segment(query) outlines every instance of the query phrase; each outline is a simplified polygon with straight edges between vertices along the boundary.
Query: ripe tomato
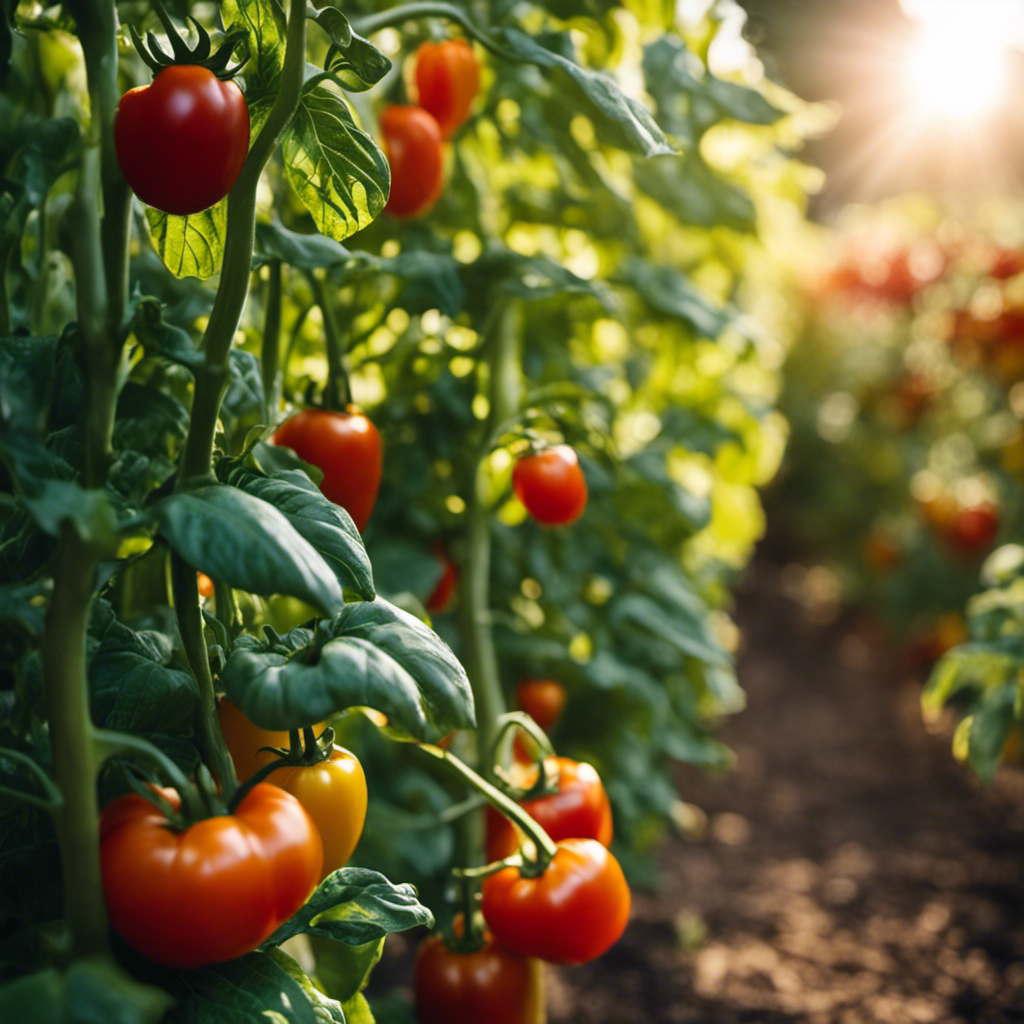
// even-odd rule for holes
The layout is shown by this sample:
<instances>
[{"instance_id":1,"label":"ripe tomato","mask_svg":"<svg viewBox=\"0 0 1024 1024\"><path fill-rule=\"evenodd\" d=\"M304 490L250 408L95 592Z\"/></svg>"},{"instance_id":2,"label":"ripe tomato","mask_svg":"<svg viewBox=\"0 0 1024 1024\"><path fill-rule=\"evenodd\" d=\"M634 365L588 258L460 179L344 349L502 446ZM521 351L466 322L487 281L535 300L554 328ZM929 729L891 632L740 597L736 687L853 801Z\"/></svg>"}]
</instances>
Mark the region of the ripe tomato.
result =
<instances>
[{"instance_id":1,"label":"ripe tomato","mask_svg":"<svg viewBox=\"0 0 1024 1024\"><path fill-rule=\"evenodd\" d=\"M321 469L324 475L320 488L325 497L346 509L360 532L364 529L374 507L382 474L382 444L377 429L358 407L350 405L345 413L313 408L298 412L283 423L271 438L273 443L291 448L303 460Z\"/></svg>"},{"instance_id":2,"label":"ripe tomato","mask_svg":"<svg viewBox=\"0 0 1024 1024\"><path fill-rule=\"evenodd\" d=\"M509 867L487 878L483 884L481 909L487 925L497 940L517 952L554 963L580 964L601 956L619 937L627 924L630 908L630 892L619 864L606 848L594 839L570 838L558 842L555 855L543 873L536 877L523 877L517 867Z\"/></svg>"},{"instance_id":3,"label":"ripe tomato","mask_svg":"<svg viewBox=\"0 0 1024 1024\"><path fill-rule=\"evenodd\" d=\"M160 71L151 84L131 89L120 99L114 127L114 143L119 166L132 191L144 202L168 214L185 215L205 210L225 197L237 179L249 151L250 118L244 97L236 82L219 80L212 72L198 65L173 65Z\"/></svg>"},{"instance_id":4,"label":"ripe tomato","mask_svg":"<svg viewBox=\"0 0 1024 1024\"><path fill-rule=\"evenodd\" d=\"M571 838L592 838L607 847L611 844L613 827L610 803L598 773L590 764L559 756L555 758L559 771L558 792L522 802L523 808L540 824L554 841ZM520 846L519 832L511 822L492 807L487 807L487 861L499 860L515 852ZM531 782L536 780L536 765L533 769Z\"/></svg>"},{"instance_id":5,"label":"ripe tomato","mask_svg":"<svg viewBox=\"0 0 1024 1024\"><path fill-rule=\"evenodd\" d=\"M272 731L259 728L235 705L221 697L217 704L218 717L225 744L231 756L240 782L247 780L263 763L259 751L264 747L289 748L290 736L287 731ZM315 727L318 733L320 728Z\"/></svg>"},{"instance_id":6,"label":"ripe tomato","mask_svg":"<svg viewBox=\"0 0 1024 1024\"><path fill-rule=\"evenodd\" d=\"M566 702L566 692L564 687L559 681L548 679L527 679L519 682L516 689L516 698L518 707L531 716L536 723L547 732L560 717Z\"/></svg>"},{"instance_id":7,"label":"ripe tomato","mask_svg":"<svg viewBox=\"0 0 1024 1024\"><path fill-rule=\"evenodd\" d=\"M466 40L456 39L434 43L426 42L419 47L416 54L415 77L419 106L429 112L437 121L443 138L448 140L466 120L480 86L480 69L472 48Z\"/></svg>"},{"instance_id":8,"label":"ripe tomato","mask_svg":"<svg viewBox=\"0 0 1024 1024\"><path fill-rule=\"evenodd\" d=\"M414 1000L418 1024L538 1024L542 1019L543 1002L539 962L509 950L487 933L482 948L466 953L451 950L440 935L429 936L417 950L413 978Z\"/></svg>"},{"instance_id":9,"label":"ripe tomato","mask_svg":"<svg viewBox=\"0 0 1024 1024\"><path fill-rule=\"evenodd\" d=\"M986 501L975 505L962 508L957 512L947 527L944 537L949 546L955 551L966 556L974 556L987 551L994 541L1000 527L1000 511L994 503Z\"/></svg>"},{"instance_id":10,"label":"ripe tomato","mask_svg":"<svg viewBox=\"0 0 1024 1024\"><path fill-rule=\"evenodd\" d=\"M215 593L215 587L211 578L201 571L197 573L197 584L199 593L201 597L208 599L212 598Z\"/></svg>"},{"instance_id":11,"label":"ripe tomato","mask_svg":"<svg viewBox=\"0 0 1024 1024\"><path fill-rule=\"evenodd\" d=\"M443 612L449 604L454 594L457 580L457 570L445 551L443 546L438 542L433 545L434 552L442 565L442 575L434 589L427 598L425 604L427 611L434 613Z\"/></svg>"},{"instance_id":12,"label":"ripe tomato","mask_svg":"<svg viewBox=\"0 0 1024 1024\"><path fill-rule=\"evenodd\" d=\"M514 491L531 516L540 523L547 525L564 525L575 521L584 511L587 500L587 485L575 451L567 445L559 445L519 458L513 466L512 479Z\"/></svg>"},{"instance_id":13,"label":"ripe tomato","mask_svg":"<svg viewBox=\"0 0 1024 1024\"><path fill-rule=\"evenodd\" d=\"M361 764L353 753L335 745L329 760L310 766L285 766L271 773L265 781L281 788L295 796L311 817L319 832L323 843L323 866L320 881L347 863L362 833L367 809L367 784ZM264 753L259 759L262 765L267 763L274 755Z\"/></svg>"},{"instance_id":14,"label":"ripe tomato","mask_svg":"<svg viewBox=\"0 0 1024 1024\"><path fill-rule=\"evenodd\" d=\"M443 182L443 160L441 131L432 115L419 107L394 105L384 109L380 118L383 146L391 170L391 191L384 211L401 218L409 218L424 214L439 196Z\"/></svg>"},{"instance_id":15,"label":"ripe tomato","mask_svg":"<svg viewBox=\"0 0 1024 1024\"><path fill-rule=\"evenodd\" d=\"M100 848L104 893L112 927L136 950L153 961L172 968L189 969L236 958L254 949L299 909L312 892L320 876L323 852L320 836L308 814L293 796L274 786L259 784L247 794L233 814L199 820L183 831L173 831L160 808L134 793L114 800L103 811L100 824ZM164 793L176 807L180 799L172 789Z\"/></svg>"}]
</instances>

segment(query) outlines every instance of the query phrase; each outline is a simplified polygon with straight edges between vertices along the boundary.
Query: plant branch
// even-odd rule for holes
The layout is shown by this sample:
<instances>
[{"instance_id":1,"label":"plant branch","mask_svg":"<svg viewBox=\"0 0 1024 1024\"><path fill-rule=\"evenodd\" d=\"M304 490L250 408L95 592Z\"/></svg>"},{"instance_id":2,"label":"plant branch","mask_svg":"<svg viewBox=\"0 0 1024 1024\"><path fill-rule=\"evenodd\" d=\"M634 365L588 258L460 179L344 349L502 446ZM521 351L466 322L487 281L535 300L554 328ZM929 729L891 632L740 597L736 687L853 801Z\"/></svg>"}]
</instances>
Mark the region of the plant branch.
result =
<instances>
[{"instance_id":1,"label":"plant branch","mask_svg":"<svg viewBox=\"0 0 1024 1024\"><path fill-rule=\"evenodd\" d=\"M327 362L327 381L325 393L325 406L330 409L341 411L351 402L351 388L345 364L345 348L338 327L334 305L324 285L314 272L310 271L308 277L314 298L322 313Z\"/></svg>"},{"instance_id":2,"label":"plant branch","mask_svg":"<svg viewBox=\"0 0 1024 1024\"><path fill-rule=\"evenodd\" d=\"M268 277L265 304L264 326L261 349L261 370L265 419L268 424L275 422L278 416L281 399L281 340L283 268L280 260L272 260L268 266Z\"/></svg>"}]
</instances>

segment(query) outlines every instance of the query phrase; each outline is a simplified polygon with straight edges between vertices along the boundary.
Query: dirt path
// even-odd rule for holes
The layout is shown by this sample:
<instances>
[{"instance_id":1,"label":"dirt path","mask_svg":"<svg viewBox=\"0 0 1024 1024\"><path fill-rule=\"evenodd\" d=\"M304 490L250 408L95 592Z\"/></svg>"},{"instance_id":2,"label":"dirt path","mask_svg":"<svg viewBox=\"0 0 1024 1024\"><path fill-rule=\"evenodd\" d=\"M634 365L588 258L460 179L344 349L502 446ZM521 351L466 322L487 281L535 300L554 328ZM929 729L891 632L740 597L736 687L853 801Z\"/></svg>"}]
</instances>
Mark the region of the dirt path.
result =
<instances>
[{"instance_id":1,"label":"dirt path","mask_svg":"<svg viewBox=\"0 0 1024 1024\"><path fill-rule=\"evenodd\" d=\"M636 897L632 922L619 946L595 964L550 973L551 1024L731 1024L735 1022L831 1024L1005 1024L1024 1020L1024 774L1009 772L985 790L950 760L948 738L928 735L920 719L917 683L901 680L884 642L851 616L829 622L796 572L758 565L739 594L737 613L745 636L739 664L750 706L722 734L739 756L736 772L712 781L689 771L680 774L680 793L708 813L707 835L697 842L674 841L663 850L661 891Z\"/></svg>"}]
</instances>

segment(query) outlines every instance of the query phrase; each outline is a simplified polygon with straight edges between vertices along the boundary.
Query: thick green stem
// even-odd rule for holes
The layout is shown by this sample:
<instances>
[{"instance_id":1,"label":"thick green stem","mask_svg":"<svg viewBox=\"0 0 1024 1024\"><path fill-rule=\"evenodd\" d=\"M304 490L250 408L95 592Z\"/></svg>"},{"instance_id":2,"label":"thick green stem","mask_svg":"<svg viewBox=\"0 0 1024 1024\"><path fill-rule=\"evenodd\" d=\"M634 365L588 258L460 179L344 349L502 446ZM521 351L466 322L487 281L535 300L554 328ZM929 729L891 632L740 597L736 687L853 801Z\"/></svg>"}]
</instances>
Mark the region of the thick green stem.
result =
<instances>
[{"instance_id":1,"label":"thick green stem","mask_svg":"<svg viewBox=\"0 0 1024 1024\"><path fill-rule=\"evenodd\" d=\"M327 363L327 381L325 393L325 406L330 409L344 410L351 401L351 388L345 364L345 347L338 326L334 304L323 282L312 271L308 276L315 300L322 312Z\"/></svg>"},{"instance_id":2,"label":"thick green stem","mask_svg":"<svg viewBox=\"0 0 1024 1024\"><path fill-rule=\"evenodd\" d=\"M92 739L86 667L86 632L92 599L98 552L84 543L70 524L65 524L60 540L52 598L47 613L42 656L44 689L52 750L52 771L64 801L54 815L60 852L64 892L65 916L73 953L80 956L103 954L108 950L108 927L101 880L96 780L98 761Z\"/></svg>"},{"instance_id":3,"label":"thick green stem","mask_svg":"<svg viewBox=\"0 0 1024 1024\"><path fill-rule=\"evenodd\" d=\"M261 370L266 421L272 423L277 420L281 399L281 367L280 350L281 340L283 268L280 260L272 260L268 266L268 277L261 354Z\"/></svg>"}]
</instances>

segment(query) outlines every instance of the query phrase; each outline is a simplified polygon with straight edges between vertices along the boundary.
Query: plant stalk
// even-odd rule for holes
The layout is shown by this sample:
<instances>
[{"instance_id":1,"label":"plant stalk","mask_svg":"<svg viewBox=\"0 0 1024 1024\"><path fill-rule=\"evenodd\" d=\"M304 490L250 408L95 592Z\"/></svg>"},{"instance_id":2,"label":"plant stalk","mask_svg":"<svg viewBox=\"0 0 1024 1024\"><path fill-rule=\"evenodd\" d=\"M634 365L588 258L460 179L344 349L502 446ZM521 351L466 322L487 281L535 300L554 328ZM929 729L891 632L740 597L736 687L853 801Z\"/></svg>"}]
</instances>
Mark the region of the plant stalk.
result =
<instances>
[{"instance_id":1,"label":"plant stalk","mask_svg":"<svg viewBox=\"0 0 1024 1024\"><path fill-rule=\"evenodd\" d=\"M261 354L261 369L265 420L269 425L277 420L281 401L281 335L283 268L280 260L272 260L269 264Z\"/></svg>"}]
</instances>

